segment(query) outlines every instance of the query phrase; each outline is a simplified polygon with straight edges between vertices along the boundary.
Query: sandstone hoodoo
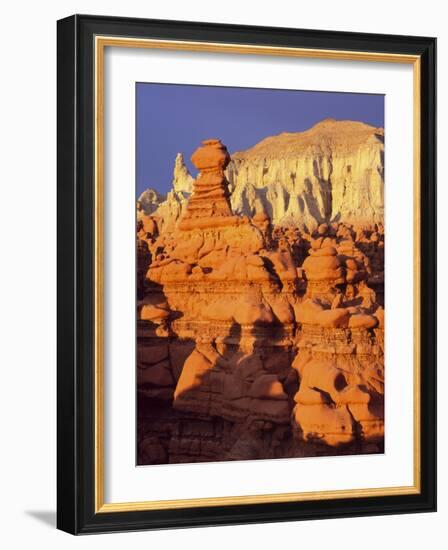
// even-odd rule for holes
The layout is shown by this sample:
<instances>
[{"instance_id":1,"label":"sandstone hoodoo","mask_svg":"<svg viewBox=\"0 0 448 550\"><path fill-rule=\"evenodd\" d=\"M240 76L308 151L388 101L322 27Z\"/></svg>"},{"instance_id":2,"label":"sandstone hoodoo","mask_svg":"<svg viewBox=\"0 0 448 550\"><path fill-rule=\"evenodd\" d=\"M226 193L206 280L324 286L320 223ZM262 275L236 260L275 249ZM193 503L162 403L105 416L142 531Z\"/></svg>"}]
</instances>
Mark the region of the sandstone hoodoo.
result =
<instances>
[{"instance_id":1,"label":"sandstone hoodoo","mask_svg":"<svg viewBox=\"0 0 448 550\"><path fill-rule=\"evenodd\" d=\"M174 193L182 193L184 202L173 223L163 219L163 201L156 210L145 211L140 200L137 229L137 304L138 464L194 462L383 452L384 429L384 330L383 275L384 237L380 204L369 202L375 213L368 212L369 223L364 222L357 199L337 209L337 195L332 195L342 173L346 185L345 200L350 194L351 178L360 178L370 163L376 164L381 132L364 125L342 143L332 121L325 121L318 130L335 140L322 141L320 154L312 131L297 145L296 137L278 150L267 139L258 146L259 151L231 156L218 138L204 141L191 158L200 173L192 185L178 156L177 171L183 174ZM266 201L274 186L290 185L295 185L295 194L305 185L304 208L298 208L292 218L273 210ZM281 164L285 179L267 180L266 161L281 155L296 160L293 180L288 180L286 164ZM235 206L244 194L255 197L251 207L243 211ZM248 180L259 192L266 183L267 193L250 194ZM381 175L370 174L369 187ZM359 152L367 147L369 161ZM260 163L261 169L243 163ZM355 225L351 213L356 211L358 217ZM314 223L306 216L312 212Z\"/></svg>"},{"instance_id":2,"label":"sandstone hoodoo","mask_svg":"<svg viewBox=\"0 0 448 550\"><path fill-rule=\"evenodd\" d=\"M193 193L188 202L185 214L179 224L179 228L184 229L213 223L213 219L232 217L232 212L229 198L228 183L225 177L224 170L230 161L230 157L226 147L218 139L204 140L203 145L194 152L191 160L200 173L193 185Z\"/></svg>"}]
</instances>

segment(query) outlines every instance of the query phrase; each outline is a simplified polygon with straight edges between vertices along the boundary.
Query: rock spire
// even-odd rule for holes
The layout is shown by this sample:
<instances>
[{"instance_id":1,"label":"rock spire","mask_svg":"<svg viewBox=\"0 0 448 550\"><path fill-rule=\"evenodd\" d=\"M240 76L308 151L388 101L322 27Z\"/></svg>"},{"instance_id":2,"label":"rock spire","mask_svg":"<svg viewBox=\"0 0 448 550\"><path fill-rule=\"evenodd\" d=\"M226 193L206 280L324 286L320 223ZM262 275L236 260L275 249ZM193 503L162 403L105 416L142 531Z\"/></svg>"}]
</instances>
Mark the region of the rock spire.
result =
<instances>
[{"instance_id":1,"label":"rock spire","mask_svg":"<svg viewBox=\"0 0 448 550\"><path fill-rule=\"evenodd\" d=\"M193 184L193 194L190 198L187 207L186 212L181 221L179 227L181 229L189 229L195 225L195 219L204 218L231 217L232 213L230 202L230 194L228 188L228 183L225 176L224 171L230 161L230 156L225 146L219 139L209 139L203 141L201 146L194 152L191 158L193 163L200 172L198 177Z\"/></svg>"}]
</instances>

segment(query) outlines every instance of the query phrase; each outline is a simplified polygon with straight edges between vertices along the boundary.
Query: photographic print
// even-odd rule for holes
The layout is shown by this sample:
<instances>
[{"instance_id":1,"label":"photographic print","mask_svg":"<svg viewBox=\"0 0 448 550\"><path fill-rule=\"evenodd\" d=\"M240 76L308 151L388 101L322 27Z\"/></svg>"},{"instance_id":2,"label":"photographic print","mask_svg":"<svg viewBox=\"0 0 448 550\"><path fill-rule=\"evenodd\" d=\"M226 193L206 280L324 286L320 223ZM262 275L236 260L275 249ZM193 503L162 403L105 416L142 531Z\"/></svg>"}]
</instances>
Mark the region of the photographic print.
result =
<instances>
[{"instance_id":1,"label":"photographic print","mask_svg":"<svg viewBox=\"0 0 448 550\"><path fill-rule=\"evenodd\" d=\"M435 38L79 15L58 20L58 281L58 411L57 528L76 534L436 511L436 173L436 42Z\"/></svg>"},{"instance_id":2,"label":"photographic print","mask_svg":"<svg viewBox=\"0 0 448 550\"><path fill-rule=\"evenodd\" d=\"M384 448L384 96L348 93L141 83L136 84L137 322L137 465L382 453Z\"/></svg>"}]
</instances>

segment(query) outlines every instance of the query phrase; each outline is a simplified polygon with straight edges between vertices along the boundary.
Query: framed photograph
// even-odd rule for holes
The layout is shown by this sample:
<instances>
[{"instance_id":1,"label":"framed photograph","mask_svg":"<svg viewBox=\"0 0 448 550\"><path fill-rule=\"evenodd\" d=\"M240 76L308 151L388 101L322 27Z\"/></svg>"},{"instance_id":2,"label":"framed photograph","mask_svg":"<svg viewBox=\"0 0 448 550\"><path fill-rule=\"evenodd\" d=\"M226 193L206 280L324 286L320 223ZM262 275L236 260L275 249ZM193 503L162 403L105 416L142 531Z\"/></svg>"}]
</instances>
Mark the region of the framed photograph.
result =
<instances>
[{"instance_id":1,"label":"framed photograph","mask_svg":"<svg viewBox=\"0 0 448 550\"><path fill-rule=\"evenodd\" d=\"M435 94L436 40L431 38L75 15L58 23L58 527L72 534L434 511L436 504L436 363Z\"/></svg>"}]
</instances>

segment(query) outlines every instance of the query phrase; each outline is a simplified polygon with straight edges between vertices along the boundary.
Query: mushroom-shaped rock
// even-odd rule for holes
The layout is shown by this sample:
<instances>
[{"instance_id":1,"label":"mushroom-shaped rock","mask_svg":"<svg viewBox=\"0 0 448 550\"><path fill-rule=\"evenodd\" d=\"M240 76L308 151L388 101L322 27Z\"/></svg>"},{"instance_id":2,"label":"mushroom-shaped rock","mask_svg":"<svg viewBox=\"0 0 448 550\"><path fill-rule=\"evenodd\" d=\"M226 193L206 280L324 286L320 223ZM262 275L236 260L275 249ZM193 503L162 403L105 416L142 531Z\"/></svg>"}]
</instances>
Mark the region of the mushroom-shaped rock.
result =
<instances>
[{"instance_id":1,"label":"mushroom-shaped rock","mask_svg":"<svg viewBox=\"0 0 448 550\"><path fill-rule=\"evenodd\" d=\"M254 265L246 265L247 280L253 282L257 282L261 283L275 280L274 278L264 266L252 266Z\"/></svg>"},{"instance_id":2,"label":"mushroom-shaped rock","mask_svg":"<svg viewBox=\"0 0 448 550\"><path fill-rule=\"evenodd\" d=\"M277 274L282 281L292 281L297 279L297 269L291 254L290 250L285 250L281 251L270 252L267 256L272 263Z\"/></svg>"},{"instance_id":3,"label":"mushroom-shaped rock","mask_svg":"<svg viewBox=\"0 0 448 550\"><path fill-rule=\"evenodd\" d=\"M335 309L324 310L318 313L315 318L317 324L323 327L332 328L340 328L347 327L349 323L350 315L346 309L342 308L333 308Z\"/></svg>"},{"instance_id":4,"label":"mushroom-shaped rock","mask_svg":"<svg viewBox=\"0 0 448 550\"><path fill-rule=\"evenodd\" d=\"M336 367L333 361L322 359L314 359L306 364L302 371L302 375L301 384L298 392L294 399L299 403L305 403L302 396L306 395L307 388L322 394L323 401L328 403L329 399L335 404L341 404L340 394L348 385L349 375Z\"/></svg>"},{"instance_id":5,"label":"mushroom-shaped rock","mask_svg":"<svg viewBox=\"0 0 448 550\"><path fill-rule=\"evenodd\" d=\"M334 271L338 269L341 265L339 260L336 255L332 255L318 256L314 255L312 256L308 256L305 260L302 267L303 267L308 278L315 278L319 279L323 278L320 273L325 273Z\"/></svg>"},{"instance_id":6,"label":"mushroom-shaped rock","mask_svg":"<svg viewBox=\"0 0 448 550\"><path fill-rule=\"evenodd\" d=\"M319 237L311 240L311 248L314 250L320 249L323 241L323 237Z\"/></svg>"},{"instance_id":7,"label":"mushroom-shaped rock","mask_svg":"<svg viewBox=\"0 0 448 550\"><path fill-rule=\"evenodd\" d=\"M276 316L280 323L285 324L294 323L294 313L292 308L285 296L281 295L274 295L267 298L269 304L275 316Z\"/></svg>"},{"instance_id":8,"label":"mushroom-shaped rock","mask_svg":"<svg viewBox=\"0 0 448 550\"><path fill-rule=\"evenodd\" d=\"M249 265L257 267L264 267L264 263L263 258L257 255L250 255L246 257L246 263Z\"/></svg>"},{"instance_id":9,"label":"mushroom-shaped rock","mask_svg":"<svg viewBox=\"0 0 448 550\"><path fill-rule=\"evenodd\" d=\"M317 315L324 310L323 306L318 302L312 299L308 299L304 301L295 305L294 310L296 321L301 323L308 324L317 324Z\"/></svg>"},{"instance_id":10,"label":"mushroom-shaped rock","mask_svg":"<svg viewBox=\"0 0 448 550\"><path fill-rule=\"evenodd\" d=\"M325 237L322 242L321 245L321 249L325 250L327 248L333 248L336 244L336 239L329 237Z\"/></svg>"},{"instance_id":11,"label":"mushroom-shaped rock","mask_svg":"<svg viewBox=\"0 0 448 550\"><path fill-rule=\"evenodd\" d=\"M317 229L317 233L322 236L327 234L329 228L327 223L323 223L319 225Z\"/></svg>"},{"instance_id":12,"label":"mushroom-shaped rock","mask_svg":"<svg viewBox=\"0 0 448 550\"><path fill-rule=\"evenodd\" d=\"M327 256L334 256L338 255L336 249L332 246L330 246L325 248L320 248L316 250L311 249L309 253L311 257L312 256L316 257Z\"/></svg>"},{"instance_id":13,"label":"mushroom-shaped rock","mask_svg":"<svg viewBox=\"0 0 448 550\"><path fill-rule=\"evenodd\" d=\"M271 221L269 217L265 212L261 211L256 213L252 219L252 223L258 228L260 229L262 233L266 236L269 234L271 225Z\"/></svg>"},{"instance_id":14,"label":"mushroom-shaped rock","mask_svg":"<svg viewBox=\"0 0 448 550\"><path fill-rule=\"evenodd\" d=\"M325 404L317 404L317 405L302 407L304 406L297 405L294 410L294 414L295 420L302 433L303 439L313 442L321 442L331 446L337 446L343 444L349 443L354 440L354 435L351 415L346 406L339 407L335 408Z\"/></svg>"},{"instance_id":15,"label":"mushroom-shaped rock","mask_svg":"<svg viewBox=\"0 0 448 550\"><path fill-rule=\"evenodd\" d=\"M202 172L220 170L224 170L230 161L230 156L225 145L218 139L209 139L203 141L201 146L192 155L191 160L195 167Z\"/></svg>"},{"instance_id":16,"label":"mushroom-shaped rock","mask_svg":"<svg viewBox=\"0 0 448 550\"><path fill-rule=\"evenodd\" d=\"M384 403L383 396L377 393L375 390L369 389L364 385L354 385L346 388L341 394L346 401L348 407L354 419L362 429L362 435L364 440L368 441L382 439L384 432Z\"/></svg>"},{"instance_id":17,"label":"mushroom-shaped rock","mask_svg":"<svg viewBox=\"0 0 448 550\"><path fill-rule=\"evenodd\" d=\"M165 309L165 308L154 305L149 304L145 304L141 307L140 314L140 318L141 320L157 322L161 322L168 318L170 314L169 310Z\"/></svg>"},{"instance_id":18,"label":"mushroom-shaped rock","mask_svg":"<svg viewBox=\"0 0 448 550\"><path fill-rule=\"evenodd\" d=\"M289 399L285 392L282 385L275 375L266 374L256 378L249 390L249 396L253 398L262 399L284 400Z\"/></svg>"},{"instance_id":19,"label":"mushroom-shaped rock","mask_svg":"<svg viewBox=\"0 0 448 550\"><path fill-rule=\"evenodd\" d=\"M236 322L242 325L267 324L274 322L274 317L271 308L266 304L254 298L246 298L239 303L235 310L233 315Z\"/></svg>"},{"instance_id":20,"label":"mushroom-shaped rock","mask_svg":"<svg viewBox=\"0 0 448 550\"><path fill-rule=\"evenodd\" d=\"M363 328L368 329L376 327L378 324L378 320L375 316L366 314L359 313L351 316L348 324L349 328Z\"/></svg>"},{"instance_id":21,"label":"mushroom-shaped rock","mask_svg":"<svg viewBox=\"0 0 448 550\"><path fill-rule=\"evenodd\" d=\"M224 174L224 170L230 161L230 156L225 146L217 139L210 139L202 142L202 146L193 153L191 160L200 173L193 185L193 195L189 198L186 210L177 227L182 231L188 231L195 228L217 227L222 225L222 220L226 224L228 220L233 221L227 181Z\"/></svg>"},{"instance_id":22,"label":"mushroom-shaped rock","mask_svg":"<svg viewBox=\"0 0 448 550\"><path fill-rule=\"evenodd\" d=\"M205 382L204 378L206 375L213 367L212 363L207 359L199 351L195 349L186 360L177 384L174 394L175 400L190 392L199 388Z\"/></svg>"}]
</instances>

